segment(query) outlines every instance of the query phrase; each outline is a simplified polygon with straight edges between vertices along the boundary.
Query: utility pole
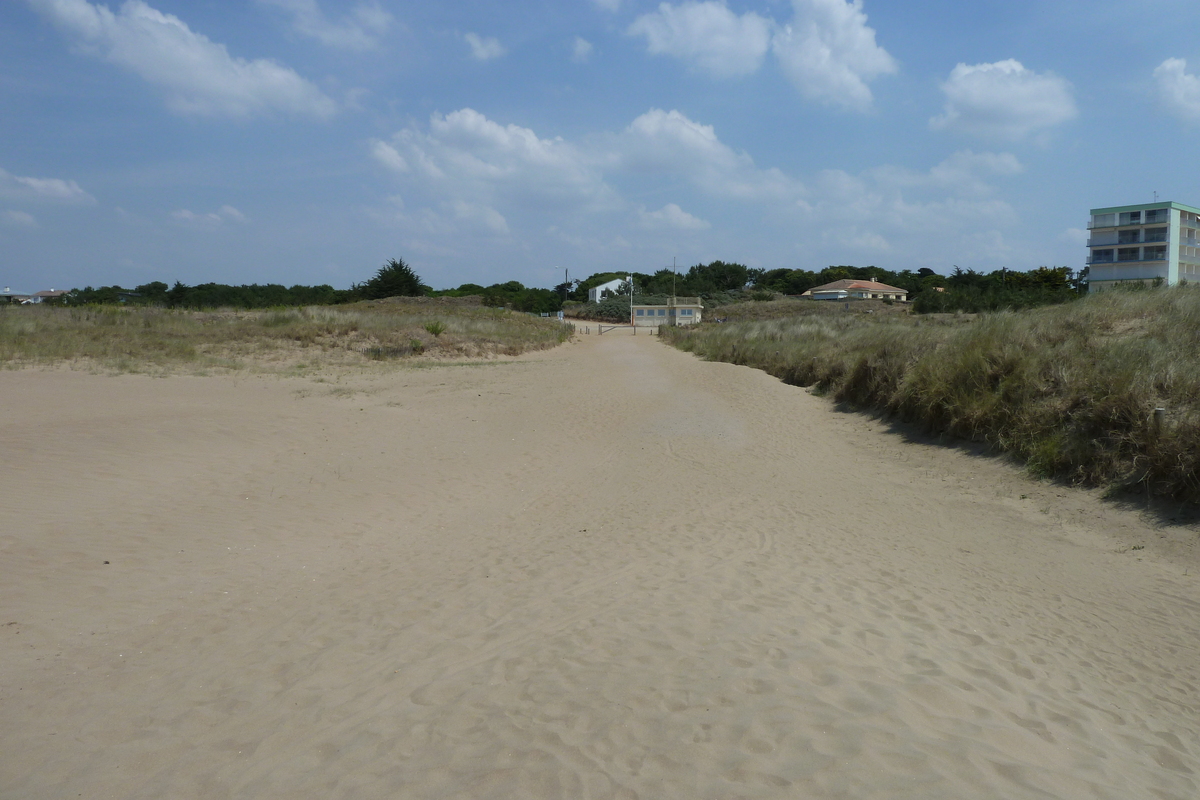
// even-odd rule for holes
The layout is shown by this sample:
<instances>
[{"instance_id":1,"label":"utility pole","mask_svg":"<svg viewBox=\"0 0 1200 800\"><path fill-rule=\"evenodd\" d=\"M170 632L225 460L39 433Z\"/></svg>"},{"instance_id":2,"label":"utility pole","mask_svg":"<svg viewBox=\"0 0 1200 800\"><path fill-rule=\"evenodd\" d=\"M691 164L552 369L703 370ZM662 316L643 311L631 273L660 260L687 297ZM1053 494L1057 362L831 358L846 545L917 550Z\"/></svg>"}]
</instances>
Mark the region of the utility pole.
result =
<instances>
[{"instance_id":1,"label":"utility pole","mask_svg":"<svg viewBox=\"0 0 1200 800\"><path fill-rule=\"evenodd\" d=\"M635 327L634 308L634 288L633 277L630 273L628 277L630 293L630 303L631 323L631 327Z\"/></svg>"}]
</instances>

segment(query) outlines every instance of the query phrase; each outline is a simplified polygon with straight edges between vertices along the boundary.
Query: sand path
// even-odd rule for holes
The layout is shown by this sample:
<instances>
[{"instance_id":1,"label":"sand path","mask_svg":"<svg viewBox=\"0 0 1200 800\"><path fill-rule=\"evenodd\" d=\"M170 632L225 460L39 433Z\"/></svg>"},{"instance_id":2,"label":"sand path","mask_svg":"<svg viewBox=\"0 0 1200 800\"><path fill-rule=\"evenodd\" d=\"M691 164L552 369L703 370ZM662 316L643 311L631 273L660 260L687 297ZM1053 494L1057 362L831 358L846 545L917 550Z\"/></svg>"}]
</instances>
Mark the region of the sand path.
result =
<instances>
[{"instance_id":1,"label":"sand path","mask_svg":"<svg viewBox=\"0 0 1200 800\"><path fill-rule=\"evenodd\" d=\"M508 362L348 375L333 379L104 377L68 372L0 372L0 487L0 797L9 798L922 798L1193 798L1200 794L1200 588L1190 531L1162 530L1086 495L1027 482L1001 463L911 443L753 370L705 362L625 331Z\"/></svg>"}]
</instances>

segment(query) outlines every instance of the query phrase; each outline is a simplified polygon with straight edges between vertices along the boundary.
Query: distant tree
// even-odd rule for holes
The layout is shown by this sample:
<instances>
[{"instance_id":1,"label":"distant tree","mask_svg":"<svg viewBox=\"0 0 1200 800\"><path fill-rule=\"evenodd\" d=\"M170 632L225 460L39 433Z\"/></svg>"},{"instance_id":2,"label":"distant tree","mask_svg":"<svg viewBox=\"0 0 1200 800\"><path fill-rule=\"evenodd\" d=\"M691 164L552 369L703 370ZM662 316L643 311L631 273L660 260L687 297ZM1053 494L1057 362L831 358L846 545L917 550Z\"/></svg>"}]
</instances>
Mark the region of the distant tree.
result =
<instances>
[{"instance_id":1,"label":"distant tree","mask_svg":"<svg viewBox=\"0 0 1200 800\"><path fill-rule=\"evenodd\" d=\"M706 264L698 264L691 267L688 271L686 278L689 290L696 294L704 295L715 292L741 290L750 279L750 270L742 264L724 262L719 260Z\"/></svg>"},{"instance_id":2,"label":"distant tree","mask_svg":"<svg viewBox=\"0 0 1200 800\"><path fill-rule=\"evenodd\" d=\"M576 281L566 281L554 287L553 291L556 295L561 296L565 300L570 299L571 294L579 283L577 279Z\"/></svg>"},{"instance_id":3,"label":"distant tree","mask_svg":"<svg viewBox=\"0 0 1200 800\"><path fill-rule=\"evenodd\" d=\"M169 288L168 284L160 281L153 281L146 284L140 285L135 290L142 298L145 303L157 305L165 305L167 302L167 296Z\"/></svg>"},{"instance_id":4,"label":"distant tree","mask_svg":"<svg viewBox=\"0 0 1200 800\"><path fill-rule=\"evenodd\" d=\"M190 291L188 286L177 280L172 287L166 294L166 298L167 302L170 307L179 307L183 305Z\"/></svg>"},{"instance_id":5,"label":"distant tree","mask_svg":"<svg viewBox=\"0 0 1200 800\"><path fill-rule=\"evenodd\" d=\"M424 293L419 276L402 259L389 259L377 272L373 277L360 287L363 296L369 299L379 299L398 296L418 296Z\"/></svg>"},{"instance_id":6,"label":"distant tree","mask_svg":"<svg viewBox=\"0 0 1200 800\"><path fill-rule=\"evenodd\" d=\"M1088 293L1088 281L1090 270L1090 266L1084 266L1076 275L1071 285L1074 290L1082 295Z\"/></svg>"}]
</instances>

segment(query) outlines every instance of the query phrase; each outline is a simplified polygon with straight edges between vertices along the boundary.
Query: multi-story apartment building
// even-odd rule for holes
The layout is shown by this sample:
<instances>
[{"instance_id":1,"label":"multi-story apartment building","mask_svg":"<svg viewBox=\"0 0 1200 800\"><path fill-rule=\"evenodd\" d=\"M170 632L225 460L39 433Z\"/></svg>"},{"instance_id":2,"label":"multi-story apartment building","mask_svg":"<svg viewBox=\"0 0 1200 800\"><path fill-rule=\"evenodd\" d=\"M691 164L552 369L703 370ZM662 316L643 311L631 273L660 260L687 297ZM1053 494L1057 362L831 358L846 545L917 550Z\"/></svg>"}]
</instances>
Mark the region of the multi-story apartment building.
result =
<instances>
[{"instance_id":1,"label":"multi-story apartment building","mask_svg":"<svg viewBox=\"0 0 1200 800\"><path fill-rule=\"evenodd\" d=\"M1088 241L1089 291L1098 291L1121 282L1157 283L1175 285L1181 281L1200 282L1200 209L1173 202L1160 202L1150 204L1092 209L1089 223L1090 237Z\"/></svg>"}]
</instances>

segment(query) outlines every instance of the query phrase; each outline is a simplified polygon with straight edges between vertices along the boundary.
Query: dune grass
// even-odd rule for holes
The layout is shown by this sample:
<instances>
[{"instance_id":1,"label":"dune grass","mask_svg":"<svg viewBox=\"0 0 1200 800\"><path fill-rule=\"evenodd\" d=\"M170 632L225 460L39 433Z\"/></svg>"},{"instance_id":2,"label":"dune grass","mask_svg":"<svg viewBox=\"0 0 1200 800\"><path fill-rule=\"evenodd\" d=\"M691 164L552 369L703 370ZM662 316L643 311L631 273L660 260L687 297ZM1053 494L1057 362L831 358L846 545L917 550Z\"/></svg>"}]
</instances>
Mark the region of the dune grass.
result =
<instances>
[{"instance_id":1,"label":"dune grass","mask_svg":"<svg viewBox=\"0 0 1200 800\"><path fill-rule=\"evenodd\" d=\"M91 364L102 369L122 371L205 371L213 369L282 369L301 365L348 364L406 359L484 358L552 347L571 337L570 327L548 319L470 305L431 306L412 303L363 303L351 305L283 309L194 311L104 306L73 308L0 306L0 365L10 368L53 365L66 362Z\"/></svg>"},{"instance_id":2,"label":"dune grass","mask_svg":"<svg viewBox=\"0 0 1200 800\"><path fill-rule=\"evenodd\" d=\"M1200 504L1200 289L1182 287L1148 292L1105 292L1067 305L966 317L818 315L666 329L665 340L706 358L758 367L795 385L809 386L860 408L872 408L924 426L927 430L985 442L1024 461L1034 473L1089 485L1120 486L1143 485L1149 492ZM1166 409L1157 420L1154 408Z\"/></svg>"}]
</instances>

